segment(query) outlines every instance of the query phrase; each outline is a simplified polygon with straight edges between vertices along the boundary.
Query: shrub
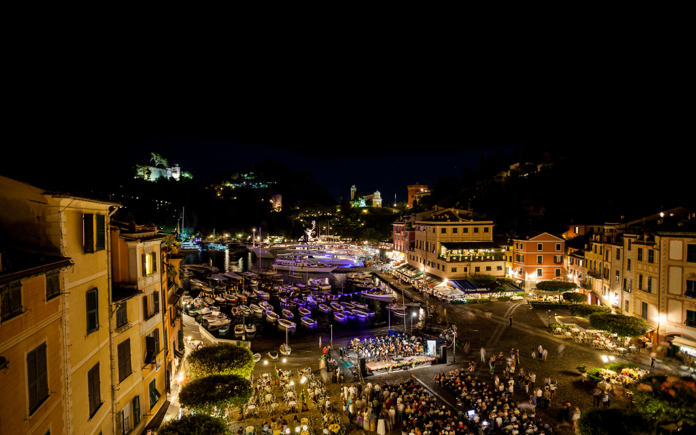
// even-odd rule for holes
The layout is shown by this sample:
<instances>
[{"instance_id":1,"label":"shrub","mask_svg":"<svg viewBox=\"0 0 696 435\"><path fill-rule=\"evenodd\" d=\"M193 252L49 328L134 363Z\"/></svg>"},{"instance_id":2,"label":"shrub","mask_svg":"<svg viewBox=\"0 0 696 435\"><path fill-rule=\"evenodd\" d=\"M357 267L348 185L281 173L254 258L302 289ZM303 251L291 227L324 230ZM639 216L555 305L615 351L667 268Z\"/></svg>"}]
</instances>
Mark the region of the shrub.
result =
<instances>
[{"instance_id":1,"label":"shrub","mask_svg":"<svg viewBox=\"0 0 696 435\"><path fill-rule=\"evenodd\" d=\"M603 368L599 367L591 369L586 373L589 379L593 381L596 384L603 380L603 379L599 374L600 370Z\"/></svg>"},{"instance_id":2,"label":"shrub","mask_svg":"<svg viewBox=\"0 0 696 435\"><path fill-rule=\"evenodd\" d=\"M631 363L613 363L611 364L605 365L604 368L614 371L618 373L619 372L625 368L635 369L639 367L635 364Z\"/></svg>"},{"instance_id":3,"label":"shrub","mask_svg":"<svg viewBox=\"0 0 696 435\"><path fill-rule=\"evenodd\" d=\"M245 378L249 377L255 365L252 352L248 349L239 346L228 344L219 344L201 348L190 353L187 358L187 365L191 375L195 378L219 374L223 374L228 375L233 374Z\"/></svg>"},{"instance_id":4,"label":"shrub","mask_svg":"<svg viewBox=\"0 0 696 435\"><path fill-rule=\"evenodd\" d=\"M173 419L161 426L157 431L157 435L182 435L195 434L218 435L232 435L232 432L224 421L218 418L211 417L203 414L198 414L194 415L184 416L179 420Z\"/></svg>"},{"instance_id":5,"label":"shrub","mask_svg":"<svg viewBox=\"0 0 696 435\"><path fill-rule=\"evenodd\" d=\"M506 292L506 288L501 286L502 287L498 287L494 289L494 292L504 293Z\"/></svg>"},{"instance_id":6,"label":"shrub","mask_svg":"<svg viewBox=\"0 0 696 435\"><path fill-rule=\"evenodd\" d=\"M563 291L576 289L578 287L575 283L562 281L543 281L536 284L536 288L540 290L547 291Z\"/></svg>"},{"instance_id":7,"label":"shrub","mask_svg":"<svg viewBox=\"0 0 696 435\"><path fill-rule=\"evenodd\" d=\"M576 303L583 303L587 301L587 297L586 295L582 293L571 292L567 292L562 294L563 298L563 299L569 302Z\"/></svg>"},{"instance_id":8,"label":"shrub","mask_svg":"<svg viewBox=\"0 0 696 435\"><path fill-rule=\"evenodd\" d=\"M528 304L534 308L550 309L561 308L568 308L570 305L566 303L562 303L546 301L528 301Z\"/></svg>"},{"instance_id":9,"label":"shrub","mask_svg":"<svg viewBox=\"0 0 696 435\"><path fill-rule=\"evenodd\" d=\"M595 313L590 315L590 325L594 328L603 330L623 336L630 337L636 337L644 335L647 331L649 325L646 321L640 318L618 314L602 313Z\"/></svg>"},{"instance_id":10,"label":"shrub","mask_svg":"<svg viewBox=\"0 0 696 435\"><path fill-rule=\"evenodd\" d=\"M468 302L465 300L457 300L455 301L450 302L450 304L454 305L465 304Z\"/></svg>"},{"instance_id":11,"label":"shrub","mask_svg":"<svg viewBox=\"0 0 696 435\"><path fill-rule=\"evenodd\" d=\"M243 406L251 398L252 392L252 387L250 381L237 375L211 375L205 377L192 380L182 387L179 393L179 402L186 408L210 415L216 412L219 417L223 417L234 408Z\"/></svg>"},{"instance_id":12,"label":"shrub","mask_svg":"<svg viewBox=\"0 0 696 435\"><path fill-rule=\"evenodd\" d=\"M490 298L480 298L476 299L473 299L477 301L477 303L485 303L490 302Z\"/></svg>"},{"instance_id":13,"label":"shrub","mask_svg":"<svg viewBox=\"0 0 696 435\"><path fill-rule=\"evenodd\" d=\"M645 429L645 424L643 416L638 413L620 408L612 407L610 408L590 408L583 411L577 425L579 433L585 435L602 435L625 434L645 435L650 432Z\"/></svg>"},{"instance_id":14,"label":"shrub","mask_svg":"<svg viewBox=\"0 0 696 435\"><path fill-rule=\"evenodd\" d=\"M663 428L673 427L675 432L677 428L684 433L694 433L693 430L696 425L696 385L692 378L675 375L660 375L648 374L633 385L635 407L652 422Z\"/></svg>"},{"instance_id":15,"label":"shrub","mask_svg":"<svg viewBox=\"0 0 696 435\"><path fill-rule=\"evenodd\" d=\"M524 297L525 297L525 292L518 292L514 294L517 296Z\"/></svg>"},{"instance_id":16,"label":"shrub","mask_svg":"<svg viewBox=\"0 0 696 435\"><path fill-rule=\"evenodd\" d=\"M497 278L497 282L501 284L514 284L514 279L510 278Z\"/></svg>"},{"instance_id":17,"label":"shrub","mask_svg":"<svg viewBox=\"0 0 696 435\"><path fill-rule=\"evenodd\" d=\"M570 308L571 315L581 317L588 318L591 314L598 313L608 313L611 311L608 307L595 305L590 305L580 304L578 305L571 305Z\"/></svg>"},{"instance_id":18,"label":"shrub","mask_svg":"<svg viewBox=\"0 0 696 435\"><path fill-rule=\"evenodd\" d=\"M483 274L472 274L467 279L471 282L481 287L488 287L488 288L492 287L495 282L497 278L495 276Z\"/></svg>"},{"instance_id":19,"label":"shrub","mask_svg":"<svg viewBox=\"0 0 696 435\"><path fill-rule=\"evenodd\" d=\"M511 296L502 296L504 297L499 297L498 300L501 301L507 301L511 299Z\"/></svg>"},{"instance_id":20,"label":"shrub","mask_svg":"<svg viewBox=\"0 0 696 435\"><path fill-rule=\"evenodd\" d=\"M563 325L556 323L550 323L548 328L554 330L552 329L560 328L564 330L570 330L571 326L569 325Z\"/></svg>"}]
</instances>

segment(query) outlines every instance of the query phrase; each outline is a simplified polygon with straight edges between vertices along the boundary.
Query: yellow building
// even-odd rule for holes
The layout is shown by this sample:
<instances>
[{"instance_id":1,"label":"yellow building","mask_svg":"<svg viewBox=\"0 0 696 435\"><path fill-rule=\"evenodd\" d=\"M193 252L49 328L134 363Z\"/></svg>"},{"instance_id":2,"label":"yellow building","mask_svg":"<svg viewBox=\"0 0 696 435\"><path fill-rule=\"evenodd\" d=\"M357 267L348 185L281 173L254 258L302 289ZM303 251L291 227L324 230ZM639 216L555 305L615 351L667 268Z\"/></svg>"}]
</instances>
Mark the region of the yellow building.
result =
<instances>
[{"instance_id":1,"label":"yellow building","mask_svg":"<svg viewBox=\"0 0 696 435\"><path fill-rule=\"evenodd\" d=\"M182 365L185 349L183 345L183 331L181 323L181 298L185 290L181 287L180 264L184 256L177 253L163 243L161 253L163 267L161 268L163 300L166 300L166 311L163 316L163 322L162 329L170 339L164 342L165 354L166 376L165 383L166 391L170 392L178 382L178 375Z\"/></svg>"},{"instance_id":2,"label":"yellow building","mask_svg":"<svg viewBox=\"0 0 696 435\"><path fill-rule=\"evenodd\" d=\"M0 196L3 205L0 209L0 218L3 223L0 236L8 243L71 259L73 265L59 276L64 325L61 330L64 360L64 433L93 435L111 433L115 422L112 408L114 392L110 389L112 372L108 315L109 279L108 237L106 232L110 217L119 207L116 203L58 192L50 192L0 176Z\"/></svg>"},{"instance_id":3,"label":"yellow building","mask_svg":"<svg viewBox=\"0 0 696 435\"><path fill-rule=\"evenodd\" d=\"M27 253L3 248L0 257L0 293L2 312L0 319L0 383L5 399L0 400L0 434L65 434L64 407L63 399L65 392L63 328L64 315L61 292L61 271L71 265L70 259L61 257Z\"/></svg>"},{"instance_id":4,"label":"yellow building","mask_svg":"<svg viewBox=\"0 0 696 435\"><path fill-rule=\"evenodd\" d=\"M600 234L593 234L584 253L585 264L584 269L584 279L583 286L588 297L588 304L603 304L609 306L610 302L607 298L603 298L604 289L602 279L604 265L603 261L604 247Z\"/></svg>"},{"instance_id":5,"label":"yellow building","mask_svg":"<svg viewBox=\"0 0 696 435\"><path fill-rule=\"evenodd\" d=\"M633 314L646 320L650 324L653 329L657 329L659 320L659 301L658 294L660 287L660 262L659 237L647 233L638 236L634 243L632 249L636 250L636 263L634 275L636 280L633 292L633 299L634 306L630 307Z\"/></svg>"}]
</instances>

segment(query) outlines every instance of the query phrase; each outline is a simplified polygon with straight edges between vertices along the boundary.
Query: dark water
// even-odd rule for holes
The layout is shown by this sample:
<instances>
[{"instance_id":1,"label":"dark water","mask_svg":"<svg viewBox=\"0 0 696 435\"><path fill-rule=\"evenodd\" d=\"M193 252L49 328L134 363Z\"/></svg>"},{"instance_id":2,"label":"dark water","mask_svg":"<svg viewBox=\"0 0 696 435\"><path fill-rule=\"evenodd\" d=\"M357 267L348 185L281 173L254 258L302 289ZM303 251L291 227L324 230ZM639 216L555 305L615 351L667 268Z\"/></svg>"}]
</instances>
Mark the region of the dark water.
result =
<instances>
[{"instance_id":1,"label":"dark water","mask_svg":"<svg viewBox=\"0 0 696 435\"><path fill-rule=\"evenodd\" d=\"M328 343L332 333L334 338L352 336L363 337L373 335L369 332L374 329L386 330L390 325L393 330L403 331L406 323L406 331L410 331L410 320L393 316L386 308L386 302L365 298L357 292L361 290L349 284L344 273L317 273L301 274L303 279L289 279L287 271L279 271L286 283L306 283L308 279L326 279L332 286L332 293L345 295L338 300L343 301L355 300L368 304L368 309L376 314L366 319L355 318L339 321L334 318L333 313L324 313L315 307L307 306L305 308L312 310L311 318L317 321L317 325L310 327L302 323L300 314L295 308L293 321L297 324L296 328L287 330L276 322L268 320L264 314L253 314L244 319L240 316L233 318L229 332L224 335L213 332L216 337L239 340L243 336L234 334L234 325L244 321L248 324L253 323L256 327L256 333L247 336L247 340L252 341L252 351L257 352L275 350L287 340L292 348L293 343L318 342L320 335L323 343ZM204 252L188 254L182 264L209 264L211 259L214 266L220 269L220 273L227 271L254 271L270 269L274 259L255 259L253 253L246 253L240 256L232 256L225 252ZM278 297L272 297L267 302L271 304L277 314L283 315ZM229 315L232 307L222 306L221 311ZM248 304L259 302L250 300ZM196 293L192 291L191 296L195 297ZM355 293L352 297L347 295Z\"/></svg>"}]
</instances>

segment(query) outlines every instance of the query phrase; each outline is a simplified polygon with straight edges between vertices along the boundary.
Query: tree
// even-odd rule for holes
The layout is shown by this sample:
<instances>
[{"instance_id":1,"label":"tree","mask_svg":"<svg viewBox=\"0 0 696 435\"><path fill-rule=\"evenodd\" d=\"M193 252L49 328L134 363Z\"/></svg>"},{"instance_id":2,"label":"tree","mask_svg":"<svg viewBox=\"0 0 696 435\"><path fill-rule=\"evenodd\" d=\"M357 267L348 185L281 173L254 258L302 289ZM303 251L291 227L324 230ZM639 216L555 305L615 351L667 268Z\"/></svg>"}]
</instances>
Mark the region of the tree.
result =
<instances>
[{"instance_id":1,"label":"tree","mask_svg":"<svg viewBox=\"0 0 696 435\"><path fill-rule=\"evenodd\" d=\"M579 287L575 283L562 281L541 281L536 284L536 288L539 290L548 291L562 291L573 290Z\"/></svg>"},{"instance_id":2,"label":"tree","mask_svg":"<svg viewBox=\"0 0 696 435\"><path fill-rule=\"evenodd\" d=\"M233 433L225 422L221 419L202 414L182 416L179 420L171 419L157 430L158 435L232 435Z\"/></svg>"},{"instance_id":3,"label":"tree","mask_svg":"<svg viewBox=\"0 0 696 435\"><path fill-rule=\"evenodd\" d=\"M191 173L187 171L183 171L181 175L183 177L181 178L185 178L192 179L193 178Z\"/></svg>"},{"instance_id":4,"label":"tree","mask_svg":"<svg viewBox=\"0 0 696 435\"><path fill-rule=\"evenodd\" d=\"M232 374L247 378L249 377L255 365L252 352L248 349L238 346L230 344L216 344L218 345L207 346L196 350L187 356L188 369L194 378L199 378L212 375L224 374L227 375Z\"/></svg>"},{"instance_id":5,"label":"tree","mask_svg":"<svg viewBox=\"0 0 696 435\"><path fill-rule=\"evenodd\" d=\"M585 294L572 292L565 292L562 296L566 301L574 303L583 303L587 301L587 297Z\"/></svg>"},{"instance_id":6,"label":"tree","mask_svg":"<svg viewBox=\"0 0 696 435\"><path fill-rule=\"evenodd\" d=\"M580 304L578 305L571 305L570 308L571 315L581 317L588 318L591 314L598 313L610 313L611 311L608 307L600 305L592 305Z\"/></svg>"},{"instance_id":7,"label":"tree","mask_svg":"<svg viewBox=\"0 0 696 435\"><path fill-rule=\"evenodd\" d=\"M594 313L589 316L590 321L590 325L594 328L607 331L611 333L615 333L621 336L628 337L637 337L646 334L649 325L646 321L640 318L618 314L604 313Z\"/></svg>"},{"instance_id":8,"label":"tree","mask_svg":"<svg viewBox=\"0 0 696 435\"><path fill-rule=\"evenodd\" d=\"M624 434L647 435L648 431L645 430L645 421L641 414L624 409L615 407L609 408L590 408L583 411L577 425L579 433L583 435L607 435Z\"/></svg>"},{"instance_id":9,"label":"tree","mask_svg":"<svg viewBox=\"0 0 696 435\"><path fill-rule=\"evenodd\" d=\"M155 162L154 163L154 166L163 165L165 168L169 166L168 161L168 159L162 156L162 155L155 152L151 152L151 161Z\"/></svg>"},{"instance_id":10,"label":"tree","mask_svg":"<svg viewBox=\"0 0 696 435\"><path fill-rule=\"evenodd\" d=\"M496 277L491 275L483 274L472 274L467 279L471 282L477 285L482 287L486 287L490 288L496 282Z\"/></svg>"},{"instance_id":11,"label":"tree","mask_svg":"<svg viewBox=\"0 0 696 435\"><path fill-rule=\"evenodd\" d=\"M185 408L217 417L226 418L231 414L232 409L241 407L250 400L253 390L250 381L237 375L213 375L191 380L182 387L179 393L179 401Z\"/></svg>"},{"instance_id":12,"label":"tree","mask_svg":"<svg viewBox=\"0 0 696 435\"><path fill-rule=\"evenodd\" d=\"M680 430L683 433L693 433L696 428L696 384L692 378L672 375L660 375L648 374L636 383L633 389L635 406L650 422L657 432Z\"/></svg>"}]
</instances>

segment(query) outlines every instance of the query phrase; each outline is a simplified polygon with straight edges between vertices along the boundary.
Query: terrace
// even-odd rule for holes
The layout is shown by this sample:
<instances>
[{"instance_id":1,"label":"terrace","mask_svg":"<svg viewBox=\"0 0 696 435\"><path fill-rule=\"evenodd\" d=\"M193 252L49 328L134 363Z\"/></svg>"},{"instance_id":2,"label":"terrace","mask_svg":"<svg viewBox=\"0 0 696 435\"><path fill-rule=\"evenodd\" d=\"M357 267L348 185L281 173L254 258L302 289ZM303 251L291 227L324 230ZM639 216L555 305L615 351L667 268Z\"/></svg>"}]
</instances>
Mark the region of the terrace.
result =
<instances>
[{"instance_id":1,"label":"terrace","mask_svg":"<svg viewBox=\"0 0 696 435\"><path fill-rule=\"evenodd\" d=\"M437 258L448 262L497 261L505 261L504 249L492 242L442 242L440 253Z\"/></svg>"}]
</instances>

